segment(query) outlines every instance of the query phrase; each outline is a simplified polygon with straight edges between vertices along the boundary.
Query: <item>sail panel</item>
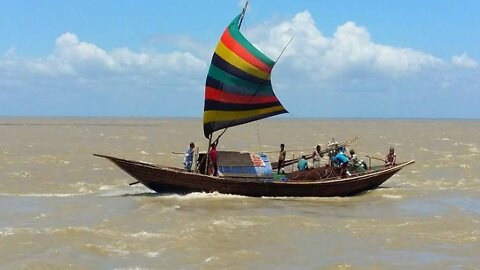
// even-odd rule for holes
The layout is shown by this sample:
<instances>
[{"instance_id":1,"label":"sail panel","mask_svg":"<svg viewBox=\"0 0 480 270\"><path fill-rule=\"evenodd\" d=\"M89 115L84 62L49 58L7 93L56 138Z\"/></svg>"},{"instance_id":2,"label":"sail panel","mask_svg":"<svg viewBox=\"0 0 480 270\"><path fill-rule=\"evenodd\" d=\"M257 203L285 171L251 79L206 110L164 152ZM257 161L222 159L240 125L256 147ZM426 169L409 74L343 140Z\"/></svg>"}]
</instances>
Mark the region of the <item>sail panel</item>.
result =
<instances>
[{"instance_id":1,"label":"sail panel","mask_svg":"<svg viewBox=\"0 0 480 270\"><path fill-rule=\"evenodd\" d=\"M252 103L244 104L246 103L241 104L237 103L227 103L219 101L206 99L205 103L205 107L206 105L209 109L209 111L219 111L228 112L230 111L237 112L255 110L259 109L272 108L276 106L281 106L280 102L279 101L264 103Z\"/></svg>"},{"instance_id":2,"label":"sail panel","mask_svg":"<svg viewBox=\"0 0 480 270\"><path fill-rule=\"evenodd\" d=\"M248 122L243 122L244 119L252 119L256 120L264 118L263 115L267 115L270 116L281 113L285 113L286 111L282 105L273 107L244 111L226 111L212 110L205 112L204 117L204 124L210 122L218 121L222 121L234 123L241 122L242 124ZM254 120L250 120L249 122Z\"/></svg>"},{"instance_id":3,"label":"sail panel","mask_svg":"<svg viewBox=\"0 0 480 270\"><path fill-rule=\"evenodd\" d=\"M244 95L226 92L207 86L205 96L206 94L206 100L210 100L222 102L226 102L236 104L258 104L265 103L278 102L277 96L255 96L253 97L249 95Z\"/></svg>"},{"instance_id":4,"label":"sail panel","mask_svg":"<svg viewBox=\"0 0 480 270\"><path fill-rule=\"evenodd\" d=\"M247 40L243 35L238 28L238 23L240 18L239 14L232 22L227 29L230 33L233 38L234 39L253 55L267 65L271 67L273 67L275 63L274 61L260 51Z\"/></svg>"},{"instance_id":5,"label":"sail panel","mask_svg":"<svg viewBox=\"0 0 480 270\"><path fill-rule=\"evenodd\" d=\"M259 69L264 71L268 73L270 73L272 69L272 66L267 65L252 54L247 50L240 44L231 36L230 31L225 31L221 38L221 42L229 49L237 55L246 61Z\"/></svg>"},{"instance_id":6,"label":"sail panel","mask_svg":"<svg viewBox=\"0 0 480 270\"><path fill-rule=\"evenodd\" d=\"M232 63L227 61L229 60L225 60L221 57L215 53L212 59L212 65L220 69L225 72L227 72L232 75L243 80L251 82L255 84L262 85L268 84L270 82L269 79L270 74L266 75L267 78L260 78L257 76L253 75L243 69L231 64Z\"/></svg>"},{"instance_id":7,"label":"sail panel","mask_svg":"<svg viewBox=\"0 0 480 270\"><path fill-rule=\"evenodd\" d=\"M231 92L228 90L229 86L236 87L239 89L242 89L240 93L250 95L261 95L262 93L266 93L263 95L273 95L273 90L270 82L265 84L256 84L242 79L224 71L212 65L208 74L207 81L207 85L210 77L216 80L220 83L218 89L223 90L226 92Z\"/></svg>"},{"instance_id":8,"label":"sail panel","mask_svg":"<svg viewBox=\"0 0 480 270\"><path fill-rule=\"evenodd\" d=\"M234 120L218 120L205 123L204 121L204 130L219 130L225 128L242 124L247 123L261 119L277 115L283 113L288 113L286 112L288 111L285 110L281 111L266 112L263 114L259 114L249 117L245 118L244 117L242 122L237 122Z\"/></svg>"},{"instance_id":9,"label":"sail panel","mask_svg":"<svg viewBox=\"0 0 480 270\"><path fill-rule=\"evenodd\" d=\"M223 59L231 65L245 72L257 77L265 80L270 78L270 72L266 72L257 68L257 67L251 64L236 54L228 48L221 42L220 42L217 47L215 51L215 55L217 55Z\"/></svg>"},{"instance_id":10,"label":"sail panel","mask_svg":"<svg viewBox=\"0 0 480 270\"><path fill-rule=\"evenodd\" d=\"M219 129L242 124L287 112L274 94L270 79L272 69L275 63L252 45L240 32L238 28L239 16L237 16L230 24L224 32L215 50L207 77L205 91L205 101L203 122L204 126L204 134L208 138L210 134Z\"/></svg>"}]
</instances>

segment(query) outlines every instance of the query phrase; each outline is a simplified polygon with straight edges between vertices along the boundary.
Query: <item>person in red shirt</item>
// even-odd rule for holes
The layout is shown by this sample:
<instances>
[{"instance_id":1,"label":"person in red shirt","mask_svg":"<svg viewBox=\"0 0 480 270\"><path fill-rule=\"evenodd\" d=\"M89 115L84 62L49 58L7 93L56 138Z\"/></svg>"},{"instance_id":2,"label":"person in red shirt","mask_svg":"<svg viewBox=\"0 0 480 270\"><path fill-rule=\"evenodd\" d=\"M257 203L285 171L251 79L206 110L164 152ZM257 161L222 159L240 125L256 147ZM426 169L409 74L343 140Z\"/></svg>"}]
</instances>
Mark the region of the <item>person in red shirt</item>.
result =
<instances>
[{"instance_id":1,"label":"person in red shirt","mask_svg":"<svg viewBox=\"0 0 480 270\"><path fill-rule=\"evenodd\" d=\"M211 169L213 172L213 176L218 176L217 156L216 144L214 143L212 143L208 154L209 156Z\"/></svg>"}]
</instances>

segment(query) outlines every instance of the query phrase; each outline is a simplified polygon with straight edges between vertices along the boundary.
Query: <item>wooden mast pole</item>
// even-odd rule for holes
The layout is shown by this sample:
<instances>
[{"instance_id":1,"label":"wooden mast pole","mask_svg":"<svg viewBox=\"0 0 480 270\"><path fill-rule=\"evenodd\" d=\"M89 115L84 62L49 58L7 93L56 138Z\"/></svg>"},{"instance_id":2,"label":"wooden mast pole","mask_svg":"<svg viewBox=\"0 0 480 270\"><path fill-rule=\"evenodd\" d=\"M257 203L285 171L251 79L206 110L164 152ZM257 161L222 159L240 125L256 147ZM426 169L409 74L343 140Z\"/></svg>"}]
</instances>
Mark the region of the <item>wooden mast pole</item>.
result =
<instances>
[{"instance_id":1,"label":"wooden mast pole","mask_svg":"<svg viewBox=\"0 0 480 270\"><path fill-rule=\"evenodd\" d=\"M240 29L241 26L246 12L247 6L248 8L248 3L249 1L247 0L242 11L238 27Z\"/></svg>"},{"instance_id":2,"label":"wooden mast pole","mask_svg":"<svg viewBox=\"0 0 480 270\"><path fill-rule=\"evenodd\" d=\"M209 164L209 155L210 147L213 135L213 131L209 136L209 140L207 148L206 156L205 163L206 161L205 168L205 172L206 176L208 174Z\"/></svg>"}]
</instances>

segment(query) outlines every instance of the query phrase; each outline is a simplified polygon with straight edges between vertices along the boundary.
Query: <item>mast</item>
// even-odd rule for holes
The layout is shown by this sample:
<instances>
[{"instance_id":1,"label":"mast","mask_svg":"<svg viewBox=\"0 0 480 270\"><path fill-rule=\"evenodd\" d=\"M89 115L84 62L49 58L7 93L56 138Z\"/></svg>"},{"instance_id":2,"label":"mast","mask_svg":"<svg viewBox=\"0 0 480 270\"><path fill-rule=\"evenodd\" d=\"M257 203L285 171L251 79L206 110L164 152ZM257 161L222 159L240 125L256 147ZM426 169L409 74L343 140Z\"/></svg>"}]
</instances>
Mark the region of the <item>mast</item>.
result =
<instances>
[{"instance_id":1,"label":"mast","mask_svg":"<svg viewBox=\"0 0 480 270\"><path fill-rule=\"evenodd\" d=\"M212 138L213 136L213 131L209 136L209 140L207 148L206 156L205 160L206 164L205 165L205 175L208 175L209 163L209 153L211 145Z\"/></svg>"},{"instance_id":2,"label":"mast","mask_svg":"<svg viewBox=\"0 0 480 270\"><path fill-rule=\"evenodd\" d=\"M247 6L248 8L248 3L249 1L247 0L242 11L238 27L239 30L241 26L246 12Z\"/></svg>"}]
</instances>

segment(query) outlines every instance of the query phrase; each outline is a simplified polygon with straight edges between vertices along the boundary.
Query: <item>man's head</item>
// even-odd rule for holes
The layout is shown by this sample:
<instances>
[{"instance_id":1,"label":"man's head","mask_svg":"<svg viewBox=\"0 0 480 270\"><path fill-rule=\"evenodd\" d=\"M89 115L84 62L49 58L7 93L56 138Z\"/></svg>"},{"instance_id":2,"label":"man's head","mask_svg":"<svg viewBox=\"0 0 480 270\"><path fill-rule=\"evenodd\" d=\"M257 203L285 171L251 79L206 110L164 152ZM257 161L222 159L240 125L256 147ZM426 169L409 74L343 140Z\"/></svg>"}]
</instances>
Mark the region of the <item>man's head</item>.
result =
<instances>
[{"instance_id":1,"label":"man's head","mask_svg":"<svg viewBox=\"0 0 480 270\"><path fill-rule=\"evenodd\" d=\"M195 148L195 146L193 142L190 143L190 148Z\"/></svg>"}]
</instances>

